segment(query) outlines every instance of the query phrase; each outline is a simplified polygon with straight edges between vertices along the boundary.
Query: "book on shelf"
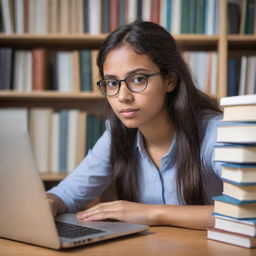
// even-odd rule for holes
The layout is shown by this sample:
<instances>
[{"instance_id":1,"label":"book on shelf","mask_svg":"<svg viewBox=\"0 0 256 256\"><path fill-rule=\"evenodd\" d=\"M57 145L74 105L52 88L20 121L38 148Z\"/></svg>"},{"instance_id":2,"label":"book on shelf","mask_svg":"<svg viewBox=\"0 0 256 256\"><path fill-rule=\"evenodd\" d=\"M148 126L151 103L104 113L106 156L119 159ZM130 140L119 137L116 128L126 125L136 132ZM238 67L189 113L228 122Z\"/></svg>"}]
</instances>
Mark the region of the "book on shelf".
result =
<instances>
[{"instance_id":1,"label":"book on shelf","mask_svg":"<svg viewBox=\"0 0 256 256\"><path fill-rule=\"evenodd\" d=\"M28 91L26 92L32 91L32 55L31 51L23 50L19 50L15 51L14 63L13 68L14 66L13 75L13 90L18 91Z\"/></svg>"},{"instance_id":2,"label":"book on shelf","mask_svg":"<svg viewBox=\"0 0 256 256\"><path fill-rule=\"evenodd\" d=\"M75 92L79 92L81 91L80 84L81 86L80 73L80 63L79 52L77 51L73 51L72 54L72 79L73 91Z\"/></svg>"},{"instance_id":3,"label":"book on shelf","mask_svg":"<svg viewBox=\"0 0 256 256\"><path fill-rule=\"evenodd\" d=\"M3 31L7 34L13 34L15 30L14 23L15 25L14 16L14 12L13 14L14 9L13 2L8 0L1 0L0 4L1 8L0 8L3 24Z\"/></svg>"},{"instance_id":4,"label":"book on shelf","mask_svg":"<svg viewBox=\"0 0 256 256\"><path fill-rule=\"evenodd\" d=\"M0 86L0 90L11 90L13 73L13 49L11 48L0 48Z\"/></svg>"},{"instance_id":5,"label":"book on shelf","mask_svg":"<svg viewBox=\"0 0 256 256\"><path fill-rule=\"evenodd\" d=\"M51 115L52 109L35 108L31 110L30 109L29 118L29 133L31 140L32 147L37 165L39 172L45 172L49 171L50 167L50 148L51 142L50 144L51 132Z\"/></svg>"},{"instance_id":6,"label":"book on shelf","mask_svg":"<svg viewBox=\"0 0 256 256\"><path fill-rule=\"evenodd\" d=\"M234 58L234 57L228 59L228 75L227 92L227 96L231 97L232 96L238 95L239 87L240 76L241 62L241 58L239 57Z\"/></svg>"},{"instance_id":7,"label":"book on shelf","mask_svg":"<svg viewBox=\"0 0 256 256\"><path fill-rule=\"evenodd\" d=\"M92 77L91 56L91 52L88 50L83 50L79 52L80 62L80 76L81 86L80 90L83 91L92 91Z\"/></svg>"},{"instance_id":8,"label":"book on shelf","mask_svg":"<svg viewBox=\"0 0 256 256\"><path fill-rule=\"evenodd\" d=\"M107 18L110 20L106 23L109 24L108 31L106 32L110 32L113 31L118 28L119 24L119 5L119 1L117 0L110 0L109 3L108 15L107 12L106 14L107 10L103 10L105 13L105 19ZM131 2L130 0L129 3ZM124 15L123 13L122 16Z\"/></svg>"},{"instance_id":9,"label":"book on shelf","mask_svg":"<svg viewBox=\"0 0 256 256\"><path fill-rule=\"evenodd\" d=\"M227 19L228 27L227 25L228 34L239 34L240 29L241 9L241 2L240 0L238 1L228 1L227 10L228 12Z\"/></svg>"},{"instance_id":10,"label":"book on shelf","mask_svg":"<svg viewBox=\"0 0 256 256\"><path fill-rule=\"evenodd\" d=\"M221 194L223 195L214 196L213 198L214 202L214 213L225 215L235 218L239 219L243 219L256 218L256 200L239 200L229 196L225 195Z\"/></svg>"},{"instance_id":11,"label":"book on shelf","mask_svg":"<svg viewBox=\"0 0 256 256\"><path fill-rule=\"evenodd\" d=\"M59 170L60 172L64 172L67 171L67 167L68 149L68 110L61 110L60 113L59 138Z\"/></svg>"},{"instance_id":12,"label":"book on shelf","mask_svg":"<svg viewBox=\"0 0 256 256\"><path fill-rule=\"evenodd\" d=\"M236 245L247 248L255 248L256 246L256 237L254 237L246 235L230 232L225 231L220 229L213 228L209 228L207 231L207 238L213 240L222 242L230 244Z\"/></svg>"},{"instance_id":13,"label":"book on shelf","mask_svg":"<svg viewBox=\"0 0 256 256\"><path fill-rule=\"evenodd\" d=\"M103 132L104 127L100 117L93 114L89 114L82 110L72 109L55 110L46 108L44 109L32 108L30 112L30 129L29 133L32 141L32 147L37 165L40 172L53 172L57 173L66 172L72 172L84 158L88 150L92 148Z\"/></svg>"},{"instance_id":14,"label":"book on shelf","mask_svg":"<svg viewBox=\"0 0 256 256\"><path fill-rule=\"evenodd\" d=\"M222 145L218 145L214 147L214 160L217 161L233 163L256 163L256 145L254 144L229 144L226 144Z\"/></svg>"},{"instance_id":15,"label":"book on shelf","mask_svg":"<svg viewBox=\"0 0 256 256\"><path fill-rule=\"evenodd\" d=\"M256 201L256 183L250 182L252 183L240 183L234 182L227 180L223 180L223 194L234 198L239 200L242 201L246 200L247 201ZM256 177L256 172L255 175Z\"/></svg>"},{"instance_id":16,"label":"book on shelf","mask_svg":"<svg viewBox=\"0 0 256 256\"><path fill-rule=\"evenodd\" d=\"M198 33L210 35L218 33L218 13L219 11L218 0L193 0L189 1L185 0L131 0L127 1L123 0L76 0L72 1L66 0L50 0L52 1L40 0L33 1L25 0L15 0L13 5L13 1L5 0L0 0L1 6L0 10L3 21L3 32L7 34L12 34L14 33L23 34L27 33L32 34L51 34L87 33L92 34L107 33L114 30L120 25L138 20L152 21L162 25L168 31L174 34L187 33ZM251 21L254 16L248 16ZM183 29L185 23L186 29Z\"/></svg>"},{"instance_id":17,"label":"book on shelf","mask_svg":"<svg viewBox=\"0 0 256 256\"><path fill-rule=\"evenodd\" d=\"M215 222L214 226L215 228L231 232L242 234L254 237L256 237L256 218L240 220L235 218L233 218L226 216L217 214L213 214L213 215L215 218Z\"/></svg>"},{"instance_id":18,"label":"book on shelf","mask_svg":"<svg viewBox=\"0 0 256 256\"><path fill-rule=\"evenodd\" d=\"M256 122L219 122L217 126L217 142L236 143L256 143Z\"/></svg>"},{"instance_id":19,"label":"book on shelf","mask_svg":"<svg viewBox=\"0 0 256 256\"><path fill-rule=\"evenodd\" d=\"M46 75L47 77L46 70L46 50L43 48L34 48L32 51L32 89L41 91L47 89L46 84L47 86Z\"/></svg>"},{"instance_id":20,"label":"book on shelf","mask_svg":"<svg viewBox=\"0 0 256 256\"><path fill-rule=\"evenodd\" d=\"M221 175L222 179L224 179L235 182L244 184L251 183L256 183L256 164L253 165L249 164L241 164L227 163L223 163L221 166Z\"/></svg>"}]
</instances>

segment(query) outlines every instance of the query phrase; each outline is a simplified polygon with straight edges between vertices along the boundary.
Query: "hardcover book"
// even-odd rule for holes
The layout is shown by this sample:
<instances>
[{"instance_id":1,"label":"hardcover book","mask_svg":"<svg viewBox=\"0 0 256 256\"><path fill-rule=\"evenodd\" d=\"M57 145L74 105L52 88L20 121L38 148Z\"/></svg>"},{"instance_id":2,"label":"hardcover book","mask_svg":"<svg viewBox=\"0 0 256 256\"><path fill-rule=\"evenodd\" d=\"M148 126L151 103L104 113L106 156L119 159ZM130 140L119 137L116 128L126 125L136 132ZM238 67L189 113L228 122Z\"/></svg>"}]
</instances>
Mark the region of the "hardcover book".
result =
<instances>
[{"instance_id":1,"label":"hardcover book","mask_svg":"<svg viewBox=\"0 0 256 256\"><path fill-rule=\"evenodd\" d=\"M256 246L256 238L254 237L244 235L235 233L229 232L214 228L210 229L208 229L207 234L207 238L210 239L222 242L240 246L242 247L251 248L255 248Z\"/></svg>"},{"instance_id":2,"label":"hardcover book","mask_svg":"<svg viewBox=\"0 0 256 256\"><path fill-rule=\"evenodd\" d=\"M247 201L249 200L239 200L229 196L225 195L221 195L213 197L214 203L214 213L225 215L239 219L241 219L256 218L256 200L252 201L253 200Z\"/></svg>"},{"instance_id":3,"label":"hardcover book","mask_svg":"<svg viewBox=\"0 0 256 256\"><path fill-rule=\"evenodd\" d=\"M256 237L256 219L254 218L245 220L241 220L222 215L217 214L213 214L215 218L215 228L231 232L242 234L250 236Z\"/></svg>"},{"instance_id":4,"label":"hardcover book","mask_svg":"<svg viewBox=\"0 0 256 256\"><path fill-rule=\"evenodd\" d=\"M217 128L217 140L218 142L239 143L256 143L256 122L226 122L228 123L223 122L219 122Z\"/></svg>"},{"instance_id":5,"label":"hardcover book","mask_svg":"<svg viewBox=\"0 0 256 256\"><path fill-rule=\"evenodd\" d=\"M235 182L243 184L254 183L256 184L256 165L246 164L239 164L223 163L221 166L221 175L222 179L224 179Z\"/></svg>"},{"instance_id":6,"label":"hardcover book","mask_svg":"<svg viewBox=\"0 0 256 256\"><path fill-rule=\"evenodd\" d=\"M236 163L255 163L256 165L256 145L254 144L248 144L250 145L242 144L225 144L227 145L215 146L214 151L214 160L216 161L220 161Z\"/></svg>"},{"instance_id":7,"label":"hardcover book","mask_svg":"<svg viewBox=\"0 0 256 256\"><path fill-rule=\"evenodd\" d=\"M230 196L239 200L246 200L251 201L249 200L255 201L256 199L256 183L254 184L248 183L250 184L242 184L230 182L226 180L224 180L223 185L223 194L229 196Z\"/></svg>"}]
</instances>

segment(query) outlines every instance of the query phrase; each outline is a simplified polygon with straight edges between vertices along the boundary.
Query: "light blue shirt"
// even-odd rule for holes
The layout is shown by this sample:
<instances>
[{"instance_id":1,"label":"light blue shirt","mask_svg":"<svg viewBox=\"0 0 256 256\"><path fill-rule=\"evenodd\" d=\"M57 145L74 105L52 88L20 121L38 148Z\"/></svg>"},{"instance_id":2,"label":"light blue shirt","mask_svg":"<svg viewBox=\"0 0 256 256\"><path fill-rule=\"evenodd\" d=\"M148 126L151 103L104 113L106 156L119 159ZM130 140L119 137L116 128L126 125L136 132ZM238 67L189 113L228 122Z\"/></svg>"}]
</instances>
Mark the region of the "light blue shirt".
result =
<instances>
[{"instance_id":1,"label":"light blue shirt","mask_svg":"<svg viewBox=\"0 0 256 256\"><path fill-rule=\"evenodd\" d=\"M73 172L55 187L47 192L57 195L64 203L69 212L75 212L84 209L87 204L99 196L110 184L112 180L112 175L110 161L110 150L111 136L109 127L97 142L94 147L90 150L85 158ZM142 136L138 131L137 138L137 150L139 162L139 194L138 202L149 204L171 204L176 205L181 204L178 199L176 188L176 169L174 155L174 151L176 143L175 136L169 150L166 155L162 157L159 170L155 166L144 147ZM201 160L205 170L203 174L203 185L207 198L211 201L212 196L217 195L222 193L222 182L220 179L220 168L219 164L213 161L213 149L216 144L216 127L217 121L223 116L219 115L209 119L205 118L202 123L201 128L203 140L201 146Z\"/></svg>"}]
</instances>

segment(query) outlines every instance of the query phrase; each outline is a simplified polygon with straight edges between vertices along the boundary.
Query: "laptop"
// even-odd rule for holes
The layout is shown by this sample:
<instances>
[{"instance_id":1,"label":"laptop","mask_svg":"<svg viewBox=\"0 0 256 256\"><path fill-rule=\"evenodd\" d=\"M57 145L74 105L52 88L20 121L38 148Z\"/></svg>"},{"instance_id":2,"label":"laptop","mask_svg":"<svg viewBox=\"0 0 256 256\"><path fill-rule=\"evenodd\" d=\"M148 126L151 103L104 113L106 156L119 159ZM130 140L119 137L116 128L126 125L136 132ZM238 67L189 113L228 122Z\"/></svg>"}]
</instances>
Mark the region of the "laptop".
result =
<instances>
[{"instance_id":1,"label":"laptop","mask_svg":"<svg viewBox=\"0 0 256 256\"><path fill-rule=\"evenodd\" d=\"M116 221L86 222L81 222L77 219L75 214L68 213L59 215L54 218L47 200L43 184L38 173L34 159L29 138L27 124L28 117L26 109L0 109L0 203L1 207L0 214L0 237L24 242L54 249L67 248L79 246L144 231L150 228L146 225L142 225Z\"/></svg>"}]
</instances>

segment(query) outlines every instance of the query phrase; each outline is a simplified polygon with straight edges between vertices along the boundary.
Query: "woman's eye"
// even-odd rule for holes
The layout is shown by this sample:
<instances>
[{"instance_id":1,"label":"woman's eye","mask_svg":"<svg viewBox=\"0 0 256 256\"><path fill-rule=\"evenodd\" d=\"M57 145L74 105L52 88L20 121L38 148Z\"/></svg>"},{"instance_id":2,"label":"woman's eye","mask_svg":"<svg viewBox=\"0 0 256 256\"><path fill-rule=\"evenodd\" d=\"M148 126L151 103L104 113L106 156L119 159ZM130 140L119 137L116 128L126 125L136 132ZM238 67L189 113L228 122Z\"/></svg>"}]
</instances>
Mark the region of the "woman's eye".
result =
<instances>
[{"instance_id":1,"label":"woman's eye","mask_svg":"<svg viewBox=\"0 0 256 256\"><path fill-rule=\"evenodd\" d=\"M108 80L107 82L106 80L106 85L109 87L114 87L118 86L118 82L114 80Z\"/></svg>"},{"instance_id":2,"label":"woman's eye","mask_svg":"<svg viewBox=\"0 0 256 256\"><path fill-rule=\"evenodd\" d=\"M141 75L137 75L133 77L133 83L139 84L143 84L147 81L146 80L145 76Z\"/></svg>"}]
</instances>

